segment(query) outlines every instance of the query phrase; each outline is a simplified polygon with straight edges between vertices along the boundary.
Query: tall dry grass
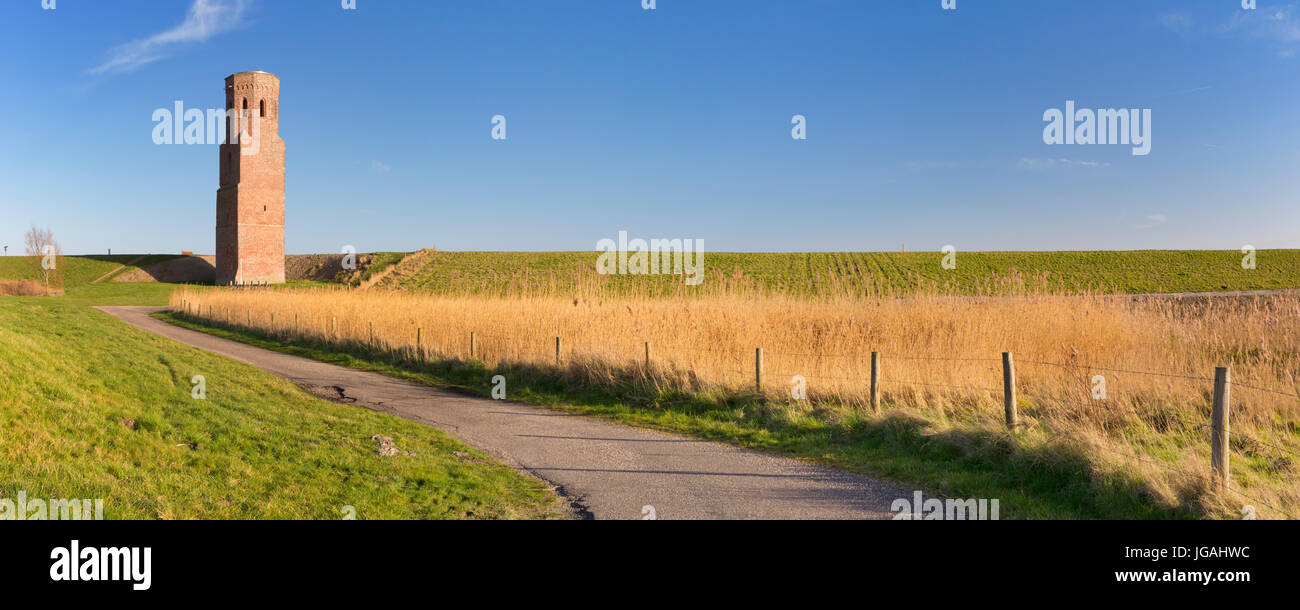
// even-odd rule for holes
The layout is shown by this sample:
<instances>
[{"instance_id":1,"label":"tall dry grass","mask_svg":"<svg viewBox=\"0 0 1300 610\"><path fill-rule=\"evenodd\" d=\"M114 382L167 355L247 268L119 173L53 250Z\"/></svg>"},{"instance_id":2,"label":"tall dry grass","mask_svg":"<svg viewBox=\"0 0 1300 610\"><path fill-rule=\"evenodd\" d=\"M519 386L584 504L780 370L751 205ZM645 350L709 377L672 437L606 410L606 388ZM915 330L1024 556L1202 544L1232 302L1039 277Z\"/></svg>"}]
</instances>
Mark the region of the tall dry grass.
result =
<instances>
[{"instance_id":1,"label":"tall dry grass","mask_svg":"<svg viewBox=\"0 0 1300 610\"><path fill-rule=\"evenodd\" d=\"M62 289L48 289L40 283L32 280L27 280L9 281L5 280L0 282L0 296L28 296L57 295L62 294Z\"/></svg>"},{"instance_id":2,"label":"tall dry grass","mask_svg":"<svg viewBox=\"0 0 1300 610\"><path fill-rule=\"evenodd\" d=\"M421 358L469 358L470 332L475 333L476 357L490 366L506 363L555 364L555 337L559 337L563 364L592 383L620 383L630 370L643 383L691 392L715 387L740 393L754 390L755 347L764 348L764 391L769 401L826 415L866 408L871 351L883 354L882 399L890 409L908 409L942 426L1002 427L1001 351L1014 352L1025 442L1069 442L1091 453L1098 463L1139 475L1172 504L1202 490L1209 475L1209 416L1214 366L1233 367L1232 422L1237 490L1262 503L1296 515L1300 500L1296 460L1300 450L1300 400L1283 394L1300 392L1300 296L1208 300L1135 297L1029 295L993 298L938 296L899 298L730 295L689 297L432 296L406 293L308 289L249 291L186 287L172 294L172 309L202 318L328 342L371 344L414 355L419 328ZM1236 512L1244 498L1231 493L1215 498L1218 513ZM807 380L807 401L789 399L795 375ZM1106 399L1094 399L1098 375L1104 378ZM644 366L647 341L652 365Z\"/></svg>"}]
</instances>

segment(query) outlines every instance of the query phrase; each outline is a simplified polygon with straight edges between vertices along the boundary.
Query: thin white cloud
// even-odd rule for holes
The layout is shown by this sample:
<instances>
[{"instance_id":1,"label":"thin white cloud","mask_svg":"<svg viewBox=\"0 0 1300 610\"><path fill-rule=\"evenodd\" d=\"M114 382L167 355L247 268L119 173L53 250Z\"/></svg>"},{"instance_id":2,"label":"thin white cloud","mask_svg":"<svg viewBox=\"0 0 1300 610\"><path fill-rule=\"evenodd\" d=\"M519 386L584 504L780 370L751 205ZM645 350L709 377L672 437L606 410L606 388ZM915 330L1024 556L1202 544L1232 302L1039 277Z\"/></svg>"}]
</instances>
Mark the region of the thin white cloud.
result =
<instances>
[{"instance_id":1,"label":"thin white cloud","mask_svg":"<svg viewBox=\"0 0 1300 610\"><path fill-rule=\"evenodd\" d=\"M194 0L184 20L180 25L146 38L134 40L111 49L108 54L109 58L102 64L90 70L91 74L110 74L130 72L150 63L163 59L174 53L181 45L206 41L213 36L232 30L242 24L250 0Z\"/></svg>"},{"instance_id":2,"label":"thin white cloud","mask_svg":"<svg viewBox=\"0 0 1300 610\"><path fill-rule=\"evenodd\" d=\"M1051 158L1047 159L1027 158L1022 158L1018 163L1019 168L1032 171L1039 171L1059 167L1078 167L1089 168L1108 167L1111 163L1092 161L1075 160L1066 158Z\"/></svg>"},{"instance_id":3,"label":"thin white cloud","mask_svg":"<svg viewBox=\"0 0 1300 610\"><path fill-rule=\"evenodd\" d=\"M385 164L377 160L372 160L371 164L374 171L378 173L387 173L391 171L391 166Z\"/></svg>"},{"instance_id":4,"label":"thin white cloud","mask_svg":"<svg viewBox=\"0 0 1300 610\"><path fill-rule=\"evenodd\" d=\"M1134 228L1139 230L1151 228L1164 223L1168 221L1167 216L1161 214L1150 214L1145 217L1147 222L1135 226Z\"/></svg>"},{"instance_id":5,"label":"thin white cloud","mask_svg":"<svg viewBox=\"0 0 1300 610\"><path fill-rule=\"evenodd\" d=\"M902 163L908 171L917 172L932 170L943 170L956 169L960 167L961 163L955 161L933 160L913 160Z\"/></svg>"},{"instance_id":6,"label":"thin white cloud","mask_svg":"<svg viewBox=\"0 0 1300 610\"><path fill-rule=\"evenodd\" d=\"M1291 44L1300 43L1300 11L1297 11L1296 5L1289 5L1283 9L1275 11L1269 19L1267 19L1263 27L1267 35L1272 37L1285 44Z\"/></svg>"},{"instance_id":7,"label":"thin white cloud","mask_svg":"<svg viewBox=\"0 0 1300 610\"><path fill-rule=\"evenodd\" d=\"M1278 55L1282 57L1290 57L1295 55L1300 44L1300 4L1290 3L1280 7L1260 8L1252 10L1236 10L1227 20L1216 25L1210 24L1202 25L1185 12L1167 12L1159 15L1158 20L1163 27L1181 34L1234 34L1267 41L1279 46Z\"/></svg>"},{"instance_id":8,"label":"thin white cloud","mask_svg":"<svg viewBox=\"0 0 1300 610\"><path fill-rule=\"evenodd\" d=\"M1167 12L1159 15L1159 20L1162 26L1176 32L1186 32L1192 30L1195 25L1194 19L1188 14L1181 12Z\"/></svg>"}]
</instances>

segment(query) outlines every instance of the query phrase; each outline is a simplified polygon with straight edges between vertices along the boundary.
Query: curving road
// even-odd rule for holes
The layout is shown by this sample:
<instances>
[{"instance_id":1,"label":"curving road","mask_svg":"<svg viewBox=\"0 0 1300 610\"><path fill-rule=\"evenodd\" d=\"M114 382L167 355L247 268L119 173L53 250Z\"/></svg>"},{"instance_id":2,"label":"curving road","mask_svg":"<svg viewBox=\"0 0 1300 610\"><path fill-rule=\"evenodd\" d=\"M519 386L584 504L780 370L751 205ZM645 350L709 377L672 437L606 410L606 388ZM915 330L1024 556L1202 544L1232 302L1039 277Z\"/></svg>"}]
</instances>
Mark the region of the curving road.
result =
<instances>
[{"instance_id":1,"label":"curving road","mask_svg":"<svg viewBox=\"0 0 1300 610\"><path fill-rule=\"evenodd\" d=\"M522 404L461 395L380 375L267 350L174 326L148 316L162 307L98 307L102 311L135 326L182 343L246 363L289 380L312 393L388 413L437 428L557 487L580 516L601 519L643 519L652 511L657 519L852 519L891 518L890 503L897 498L912 498L912 490L852 473L710 442L625 426L590 417L568 414Z\"/></svg>"}]
</instances>

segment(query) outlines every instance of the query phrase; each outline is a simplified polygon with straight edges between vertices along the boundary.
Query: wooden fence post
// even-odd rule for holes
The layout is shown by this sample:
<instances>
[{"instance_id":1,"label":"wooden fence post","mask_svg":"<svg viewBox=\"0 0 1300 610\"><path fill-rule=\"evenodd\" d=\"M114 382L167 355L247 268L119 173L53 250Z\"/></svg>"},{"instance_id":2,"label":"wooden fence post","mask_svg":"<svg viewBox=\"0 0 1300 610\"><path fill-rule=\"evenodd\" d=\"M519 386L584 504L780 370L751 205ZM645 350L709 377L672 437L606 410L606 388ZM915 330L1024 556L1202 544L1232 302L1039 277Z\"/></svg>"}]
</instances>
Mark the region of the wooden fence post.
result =
<instances>
[{"instance_id":1,"label":"wooden fence post","mask_svg":"<svg viewBox=\"0 0 1300 610\"><path fill-rule=\"evenodd\" d=\"M337 317L331 317L330 340L337 340Z\"/></svg>"},{"instance_id":2,"label":"wooden fence post","mask_svg":"<svg viewBox=\"0 0 1300 610\"><path fill-rule=\"evenodd\" d=\"M1212 445L1211 464L1217 488L1227 489L1230 482L1229 464L1229 455L1230 439L1229 435L1230 393L1230 367L1216 367L1215 372L1212 414Z\"/></svg>"},{"instance_id":3,"label":"wooden fence post","mask_svg":"<svg viewBox=\"0 0 1300 610\"><path fill-rule=\"evenodd\" d=\"M561 363L561 338L557 336L555 339L555 362L557 367L559 367Z\"/></svg>"},{"instance_id":4,"label":"wooden fence post","mask_svg":"<svg viewBox=\"0 0 1300 610\"><path fill-rule=\"evenodd\" d=\"M472 330L470 333L470 346L469 344L470 352L470 357L472 360L475 356L475 334Z\"/></svg>"},{"instance_id":5,"label":"wooden fence post","mask_svg":"<svg viewBox=\"0 0 1300 610\"><path fill-rule=\"evenodd\" d=\"M369 338L368 342L372 351L375 347L374 340L374 336L373 321L369 321Z\"/></svg>"},{"instance_id":6,"label":"wooden fence post","mask_svg":"<svg viewBox=\"0 0 1300 610\"><path fill-rule=\"evenodd\" d=\"M645 368L649 371L651 364L651 343L647 341L645 344Z\"/></svg>"},{"instance_id":7,"label":"wooden fence post","mask_svg":"<svg viewBox=\"0 0 1300 610\"><path fill-rule=\"evenodd\" d=\"M878 351L872 351L871 356L870 402L872 410L876 414L880 414L880 393L879 386L881 370L881 365Z\"/></svg>"},{"instance_id":8,"label":"wooden fence post","mask_svg":"<svg viewBox=\"0 0 1300 610\"><path fill-rule=\"evenodd\" d=\"M760 394L762 393L763 352L762 348L756 348L755 357L755 370L756 392Z\"/></svg>"},{"instance_id":9,"label":"wooden fence post","mask_svg":"<svg viewBox=\"0 0 1300 610\"><path fill-rule=\"evenodd\" d=\"M417 333L416 350L419 358L423 361L422 338L422 331L420 327L417 327Z\"/></svg>"},{"instance_id":10,"label":"wooden fence post","mask_svg":"<svg viewBox=\"0 0 1300 610\"><path fill-rule=\"evenodd\" d=\"M1016 398L1015 376L1013 358L1011 352L1003 352L1002 356L1003 366L1004 403L1006 424L1008 429L1013 431L1018 422Z\"/></svg>"}]
</instances>

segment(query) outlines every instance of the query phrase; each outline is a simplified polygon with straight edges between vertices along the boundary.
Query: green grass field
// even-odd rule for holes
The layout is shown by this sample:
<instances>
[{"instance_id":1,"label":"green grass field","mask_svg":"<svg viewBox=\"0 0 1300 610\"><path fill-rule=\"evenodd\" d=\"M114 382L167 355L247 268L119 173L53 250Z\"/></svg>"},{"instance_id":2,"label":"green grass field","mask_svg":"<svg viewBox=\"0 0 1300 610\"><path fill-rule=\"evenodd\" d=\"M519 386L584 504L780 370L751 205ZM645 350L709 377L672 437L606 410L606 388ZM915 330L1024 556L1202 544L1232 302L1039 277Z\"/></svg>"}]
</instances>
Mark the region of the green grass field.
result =
<instances>
[{"instance_id":1,"label":"green grass field","mask_svg":"<svg viewBox=\"0 0 1300 610\"><path fill-rule=\"evenodd\" d=\"M724 291L737 289L805 295L857 293L909 294L921 290L961 294L997 293L1022 289L1068 292L1130 293L1276 289L1300 287L1300 250L1259 250L1255 269L1243 269L1240 251L1151 251L1047 252L957 252L956 269L942 269L942 253L704 253L705 280L697 290L683 290L682 276L595 275L595 252L434 252L419 271L402 279L398 287L436 293L507 294L541 288L562 294L590 281L612 291L645 294Z\"/></svg>"},{"instance_id":2,"label":"green grass field","mask_svg":"<svg viewBox=\"0 0 1300 610\"><path fill-rule=\"evenodd\" d=\"M88 284L133 257L125 256L63 258L64 297L0 297L0 422L6 458L0 466L0 493L10 497L22 488L31 496L104 498L109 518L338 518L343 505L356 506L359 518L543 517L555 514L556 500L541 484L489 460L459 461L451 451L473 451L438 431L396 418L313 398L284 381L254 369L150 335L90 309L90 305L165 305L175 284ZM628 383L615 389L582 386L562 371L525 367L510 370L512 399L825 463L957 497L1001 497L1004 518L1192 518L1204 515L1194 498L1179 506L1159 504L1139 478L1098 468L1093 457L1075 447L1027 439L1009 444L1004 436L973 429L934 430L924 418L896 410L885 417L794 412L737 394L663 395ZM958 253L957 270L942 270L939 253L751 254L706 253L704 291L759 290L810 296L866 292L906 294L922 289L985 294L1008 289L1136 293L1300 288L1300 250L1259 251L1257 269L1243 271L1239 251ZM521 253L441 252L432 254L420 270L403 272L396 287L438 293L511 294L518 291L569 291L597 287L636 295L681 294L681 277L595 276L593 252ZM380 354L295 343L237 329L201 327L169 315L168 320L256 345L482 395L492 374L479 363L450 361L414 366ZM38 271L29 258L0 257L0 279L36 279ZM378 458L369 439L374 433L390 436L415 458ZM199 402L188 397L192 373L208 379L209 398Z\"/></svg>"},{"instance_id":3,"label":"green grass field","mask_svg":"<svg viewBox=\"0 0 1300 610\"><path fill-rule=\"evenodd\" d=\"M314 398L288 382L251 367L152 335L90 308L89 304L162 304L173 285L158 284L74 286L66 297L0 297L0 478L0 496L12 498L22 489L29 498L102 498L108 519L268 518L277 519L342 519L347 505L355 508L355 519L542 518L561 515L556 497L542 482L517 473L435 429L392 416ZM390 436L402 451L415 451L415 456L380 457L372 435ZM193 375L205 376L206 400L191 397Z\"/></svg>"}]
</instances>

